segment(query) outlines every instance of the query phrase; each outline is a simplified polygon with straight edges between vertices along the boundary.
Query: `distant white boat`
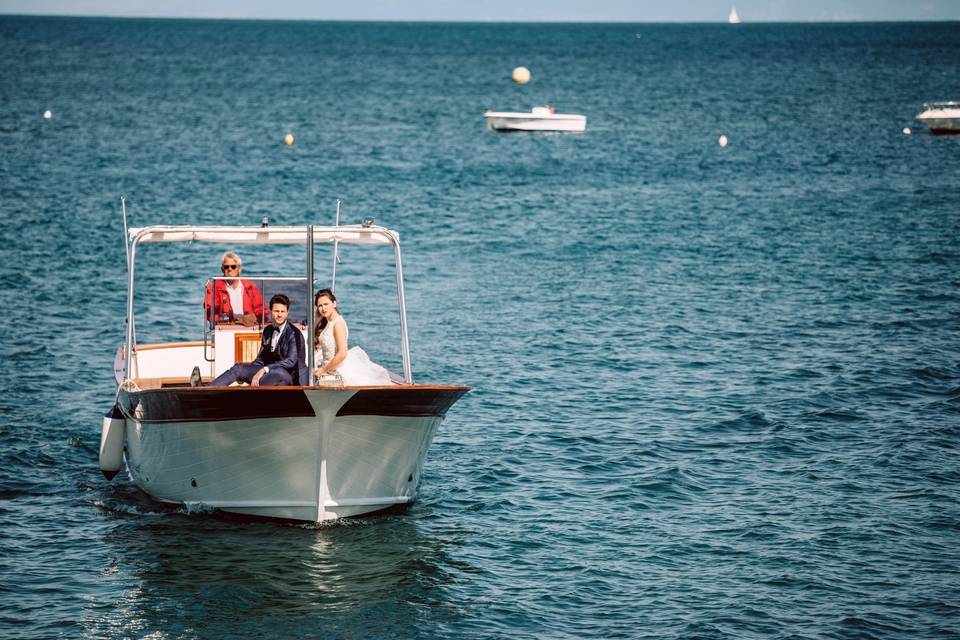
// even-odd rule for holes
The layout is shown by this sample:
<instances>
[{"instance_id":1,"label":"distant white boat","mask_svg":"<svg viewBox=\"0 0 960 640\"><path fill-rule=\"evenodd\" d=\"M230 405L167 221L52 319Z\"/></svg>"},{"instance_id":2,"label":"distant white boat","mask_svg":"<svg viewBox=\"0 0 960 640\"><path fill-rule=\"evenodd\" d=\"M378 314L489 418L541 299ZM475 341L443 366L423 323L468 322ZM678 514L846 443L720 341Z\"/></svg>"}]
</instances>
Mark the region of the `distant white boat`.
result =
<instances>
[{"instance_id":1,"label":"distant white boat","mask_svg":"<svg viewBox=\"0 0 960 640\"><path fill-rule=\"evenodd\" d=\"M731 5L731 10L728 17L728 24L738 24L742 22L736 10L735 5Z\"/></svg>"},{"instance_id":2,"label":"distant white boat","mask_svg":"<svg viewBox=\"0 0 960 640\"><path fill-rule=\"evenodd\" d=\"M924 110L915 117L924 123L933 134L960 134L960 101L937 101L923 104Z\"/></svg>"},{"instance_id":3,"label":"distant white boat","mask_svg":"<svg viewBox=\"0 0 960 640\"><path fill-rule=\"evenodd\" d=\"M484 113L486 126L491 129L501 131L547 131L584 132L586 125L586 116L575 114L558 114L553 107L534 107L530 113L516 112L498 112L488 111Z\"/></svg>"}]
</instances>

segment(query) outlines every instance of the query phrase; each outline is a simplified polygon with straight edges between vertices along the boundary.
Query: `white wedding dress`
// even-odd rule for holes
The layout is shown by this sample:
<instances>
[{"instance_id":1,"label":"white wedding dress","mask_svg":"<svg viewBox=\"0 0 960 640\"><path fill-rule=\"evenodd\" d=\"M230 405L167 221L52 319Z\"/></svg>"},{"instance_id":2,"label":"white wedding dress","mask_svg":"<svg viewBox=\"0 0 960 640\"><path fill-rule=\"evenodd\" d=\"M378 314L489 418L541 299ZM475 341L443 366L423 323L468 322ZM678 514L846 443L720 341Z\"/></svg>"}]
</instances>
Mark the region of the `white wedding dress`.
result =
<instances>
[{"instance_id":1,"label":"white wedding dress","mask_svg":"<svg viewBox=\"0 0 960 640\"><path fill-rule=\"evenodd\" d=\"M378 386L395 384L389 373L384 367L372 362L364 350L357 346L348 349L346 357L338 366L335 373L341 376L345 386ZM315 363L317 367L325 366L332 360L336 353L336 343L333 330L337 323L342 323L349 338L349 331L343 317L338 315L334 320L327 323L319 337L319 347L315 352Z\"/></svg>"}]
</instances>

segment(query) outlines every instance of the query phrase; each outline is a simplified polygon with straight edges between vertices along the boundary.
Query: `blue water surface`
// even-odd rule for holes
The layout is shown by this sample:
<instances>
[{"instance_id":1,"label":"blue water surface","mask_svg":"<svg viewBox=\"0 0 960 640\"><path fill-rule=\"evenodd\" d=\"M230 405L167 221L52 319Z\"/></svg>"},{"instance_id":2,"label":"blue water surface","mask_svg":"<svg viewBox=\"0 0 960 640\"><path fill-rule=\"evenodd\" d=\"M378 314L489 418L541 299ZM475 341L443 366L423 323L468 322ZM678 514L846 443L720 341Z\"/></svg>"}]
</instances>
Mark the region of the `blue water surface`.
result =
<instances>
[{"instance_id":1,"label":"blue water surface","mask_svg":"<svg viewBox=\"0 0 960 640\"><path fill-rule=\"evenodd\" d=\"M960 622L960 139L931 136L914 119L926 99L960 99L960 24L700 25L303 23L0 17L0 282L11 321L0 354L6 373L0 405L0 631L3 638L955 638ZM418 501L405 511L321 527L241 522L154 503L123 477L107 483L96 465L100 418L114 400L113 355L124 335L125 271L119 196L124 193L132 226L168 224L330 224L339 198L345 223L371 216L402 234L415 378L475 389L451 410L428 455ZM198 339L201 283L218 265L217 246L145 247L137 306L141 342ZM336 280L354 340L396 371L400 364L390 257L347 246ZM485 133L483 110L527 110L540 103L589 117L584 135ZM243 250L246 274L279 274L300 268L302 249L270 247ZM530 85L513 85L509 73L521 63L533 72Z\"/></svg>"}]
</instances>

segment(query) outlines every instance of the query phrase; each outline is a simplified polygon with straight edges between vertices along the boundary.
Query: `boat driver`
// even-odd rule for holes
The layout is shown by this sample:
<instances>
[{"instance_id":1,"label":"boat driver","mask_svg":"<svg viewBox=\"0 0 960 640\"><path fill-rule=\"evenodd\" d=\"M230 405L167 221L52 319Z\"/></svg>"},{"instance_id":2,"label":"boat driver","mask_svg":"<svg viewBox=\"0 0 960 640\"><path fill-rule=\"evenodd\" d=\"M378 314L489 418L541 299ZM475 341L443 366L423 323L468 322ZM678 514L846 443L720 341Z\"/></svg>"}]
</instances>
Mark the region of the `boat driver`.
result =
<instances>
[{"instance_id":1,"label":"boat driver","mask_svg":"<svg viewBox=\"0 0 960 640\"><path fill-rule=\"evenodd\" d=\"M309 384L309 380L305 360L305 341L299 328L287 321L290 302L286 295L278 294L271 297L270 304L272 323L264 327L259 354L253 362L236 364L213 380L209 385L213 387L228 386L235 382L245 382L253 386L295 386Z\"/></svg>"},{"instance_id":2,"label":"boat driver","mask_svg":"<svg viewBox=\"0 0 960 640\"><path fill-rule=\"evenodd\" d=\"M242 267L242 260L236 252L228 251L221 257L221 271L226 279L214 280L211 294L211 287L207 285L204 304L207 319L217 324L241 324L248 327L256 325L263 312L263 302L261 293L252 281L240 278ZM212 316L211 313L211 296L212 298Z\"/></svg>"}]
</instances>

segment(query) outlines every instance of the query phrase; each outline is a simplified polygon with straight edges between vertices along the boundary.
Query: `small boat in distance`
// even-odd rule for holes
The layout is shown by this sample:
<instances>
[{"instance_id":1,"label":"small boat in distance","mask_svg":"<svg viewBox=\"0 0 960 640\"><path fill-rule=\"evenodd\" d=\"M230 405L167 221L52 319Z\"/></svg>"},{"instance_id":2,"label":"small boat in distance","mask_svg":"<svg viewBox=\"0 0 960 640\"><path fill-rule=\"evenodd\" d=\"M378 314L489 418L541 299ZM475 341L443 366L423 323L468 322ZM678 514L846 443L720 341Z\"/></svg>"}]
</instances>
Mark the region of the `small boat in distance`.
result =
<instances>
[{"instance_id":1,"label":"small boat in distance","mask_svg":"<svg viewBox=\"0 0 960 640\"><path fill-rule=\"evenodd\" d=\"M484 113L486 128L501 131L543 131L584 132L586 125L586 116L575 114L558 114L553 107L534 107L530 113L516 112L500 112L488 111Z\"/></svg>"},{"instance_id":2,"label":"small boat in distance","mask_svg":"<svg viewBox=\"0 0 960 640\"><path fill-rule=\"evenodd\" d=\"M924 123L933 134L960 134L960 101L934 101L923 104L924 111L917 115L916 119Z\"/></svg>"},{"instance_id":3,"label":"small boat in distance","mask_svg":"<svg viewBox=\"0 0 960 640\"><path fill-rule=\"evenodd\" d=\"M740 24L741 20L736 10L735 5L732 5L728 18L728 24Z\"/></svg>"}]
</instances>

